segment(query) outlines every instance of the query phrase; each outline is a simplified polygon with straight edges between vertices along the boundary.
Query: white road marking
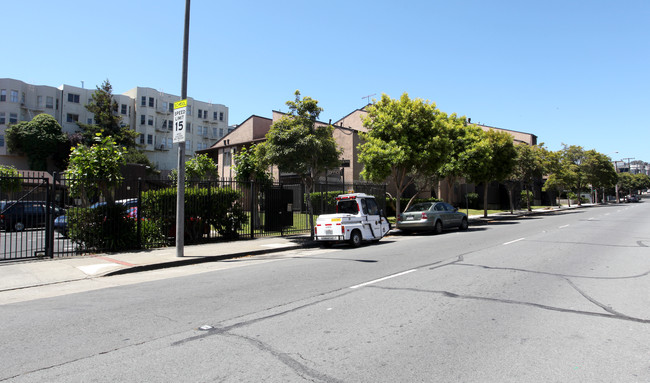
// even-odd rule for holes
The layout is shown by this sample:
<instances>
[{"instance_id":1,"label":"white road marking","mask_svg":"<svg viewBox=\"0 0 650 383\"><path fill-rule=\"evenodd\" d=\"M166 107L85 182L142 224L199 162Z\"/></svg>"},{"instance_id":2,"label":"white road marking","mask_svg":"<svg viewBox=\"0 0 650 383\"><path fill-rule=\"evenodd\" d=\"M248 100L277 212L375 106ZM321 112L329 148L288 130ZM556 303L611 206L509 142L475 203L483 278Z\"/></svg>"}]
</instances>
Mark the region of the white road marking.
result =
<instances>
[{"instance_id":1,"label":"white road marking","mask_svg":"<svg viewBox=\"0 0 650 383\"><path fill-rule=\"evenodd\" d=\"M289 246L288 244L280 243L272 243L270 244L259 245L262 247L275 248L280 248Z\"/></svg>"},{"instance_id":2,"label":"white road marking","mask_svg":"<svg viewBox=\"0 0 650 383\"><path fill-rule=\"evenodd\" d=\"M568 224L566 225L561 226L558 228L562 229L560 228L565 228L571 225Z\"/></svg>"},{"instance_id":3,"label":"white road marking","mask_svg":"<svg viewBox=\"0 0 650 383\"><path fill-rule=\"evenodd\" d=\"M507 245L517 242L524 240L526 238L519 238L521 239L517 239L509 242L503 243L503 245Z\"/></svg>"},{"instance_id":4,"label":"white road marking","mask_svg":"<svg viewBox=\"0 0 650 383\"><path fill-rule=\"evenodd\" d=\"M416 269L413 269L402 272L378 279L374 280L350 287L352 289L354 289L368 285L376 283L393 278L407 274L418 270Z\"/></svg>"},{"instance_id":5,"label":"white road marking","mask_svg":"<svg viewBox=\"0 0 650 383\"><path fill-rule=\"evenodd\" d=\"M108 269L123 267L121 265L117 264L92 264L94 265L80 266L76 267L83 272L88 275L95 275Z\"/></svg>"}]
</instances>

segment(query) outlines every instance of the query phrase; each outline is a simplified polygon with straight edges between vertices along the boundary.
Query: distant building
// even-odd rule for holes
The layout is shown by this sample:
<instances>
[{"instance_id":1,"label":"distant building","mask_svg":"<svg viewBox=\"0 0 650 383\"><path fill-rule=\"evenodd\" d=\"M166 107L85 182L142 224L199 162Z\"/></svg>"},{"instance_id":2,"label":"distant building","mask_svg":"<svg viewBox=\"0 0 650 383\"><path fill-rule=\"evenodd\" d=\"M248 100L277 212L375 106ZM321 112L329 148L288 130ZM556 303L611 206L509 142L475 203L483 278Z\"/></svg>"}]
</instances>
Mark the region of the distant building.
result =
<instances>
[{"instance_id":1,"label":"distant building","mask_svg":"<svg viewBox=\"0 0 650 383\"><path fill-rule=\"evenodd\" d=\"M3 78L0 82L0 164L13 165L20 169L27 169L26 158L8 153L6 145L5 132L9 125L22 121L29 121L38 114L47 113L54 117L61 125L65 133L72 133L80 131L77 123L90 124L94 123L94 115L86 110L86 106L92 99L92 95L96 89L89 89L66 85L56 87L32 85L18 80ZM123 126L128 126L140 134L136 141L150 161L164 174L177 167L177 146L172 143L172 121L173 103L179 100L180 96L164 93L150 88L136 87L123 94L112 94L119 106L115 114L121 117ZM225 105L209 103L188 98L186 157L191 157L198 151L208 148L217 140L228 133L228 109Z\"/></svg>"}]
</instances>

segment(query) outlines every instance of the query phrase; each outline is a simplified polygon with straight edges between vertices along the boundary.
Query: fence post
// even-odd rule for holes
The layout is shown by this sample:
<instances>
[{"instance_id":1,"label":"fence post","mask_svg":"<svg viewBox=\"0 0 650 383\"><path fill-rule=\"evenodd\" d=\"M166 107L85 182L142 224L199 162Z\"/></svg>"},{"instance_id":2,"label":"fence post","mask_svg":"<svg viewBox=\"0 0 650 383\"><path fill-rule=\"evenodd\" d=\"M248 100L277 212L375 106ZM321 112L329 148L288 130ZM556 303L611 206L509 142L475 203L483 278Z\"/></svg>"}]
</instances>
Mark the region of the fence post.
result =
<instances>
[{"instance_id":1,"label":"fence post","mask_svg":"<svg viewBox=\"0 0 650 383\"><path fill-rule=\"evenodd\" d=\"M54 197L56 180L57 176L57 172L53 172L52 183L51 187L48 183L50 181L45 177L46 185L46 211L45 250L45 256L50 258L54 258L54 229Z\"/></svg>"},{"instance_id":2,"label":"fence post","mask_svg":"<svg viewBox=\"0 0 650 383\"><path fill-rule=\"evenodd\" d=\"M137 243L138 249L142 249L142 239L141 216L141 203L142 185L142 181L141 177L138 177L137 188L138 195L137 200L136 221Z\"/></svg>"},{"instance_id":3,"label":"fence post","mask_svg":"<svg viewBox=\"0 0 650 383\"><path fill-rule=\"evenodd\" d=\"M254 195L255 197L255 182L251 180L250 183L250 217L249 221L250 233L250 238L254 240L255 220L255 211L256 207L255 200Z\"/></svg>"}]
</instances>

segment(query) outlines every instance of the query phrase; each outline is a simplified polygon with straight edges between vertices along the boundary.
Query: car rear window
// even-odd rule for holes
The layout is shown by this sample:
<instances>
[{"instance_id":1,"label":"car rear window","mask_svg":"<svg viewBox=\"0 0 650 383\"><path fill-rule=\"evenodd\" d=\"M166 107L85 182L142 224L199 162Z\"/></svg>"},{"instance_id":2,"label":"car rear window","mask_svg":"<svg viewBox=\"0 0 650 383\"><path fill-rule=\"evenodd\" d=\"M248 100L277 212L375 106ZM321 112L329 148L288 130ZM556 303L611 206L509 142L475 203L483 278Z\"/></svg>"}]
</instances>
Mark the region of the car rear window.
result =
<instances>
[{"instance_id":1,"label":"car rear window","mask_svg":"<svg viewBox=\"0 0 650 383\"><path fill-rule=\"evenodd\" d=\"M431 202L427 202L423 203L418 203L413 205L408 208L405 212L420 212L429 210L429 208L434 204Z\"/></svg>"}]
</instances>

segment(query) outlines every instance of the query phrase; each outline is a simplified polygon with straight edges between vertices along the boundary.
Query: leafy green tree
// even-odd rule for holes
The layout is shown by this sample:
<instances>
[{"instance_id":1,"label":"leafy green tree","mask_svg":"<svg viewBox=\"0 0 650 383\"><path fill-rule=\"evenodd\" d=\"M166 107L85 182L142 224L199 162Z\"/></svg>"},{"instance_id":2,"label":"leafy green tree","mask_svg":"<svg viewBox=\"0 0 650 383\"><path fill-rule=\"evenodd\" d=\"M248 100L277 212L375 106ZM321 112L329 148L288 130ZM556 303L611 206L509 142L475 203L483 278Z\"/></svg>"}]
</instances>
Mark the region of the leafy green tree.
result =
<instances>
[{"instance_id":1,"label":"leafy green tree","mask_svg":"<svg viewBox=\"0 0 650 383\"><path fill-rule=\"evenodd\" d=\"M454 184L458 179L466 175L463 159L466 153L484 137L482 129L475 125L467 124L464 116L459 118L453 113L449 118L450 122L447 135L450 139L450 152L447 160L443 163L438 172L439 176L444 179L447 186L447 192L450 193Z\"/></svg>"},{"instance_id":2,"label":"leafy green tree","mask_svg":"<svg viewBox=\"0 0 650 383\"><path fill-rule=\"evenodd\" d=\"M563 144L563 148L561 151L563 172L567 186L577 194L578 198L578 206L581 206L581 198L580 198L583 187L588 183L586 171L584 164L586 157L584 149L580 146L570 145Z\"/></svg>"},{"instance_id":3,"label":"leafy green tree","mask_svg":"<svg viewBox=\"0 0 650 383\"><path fill-rule=\"evenodd\" d=\"M125 148L118 146L112 138L108 136L103 137L97 133L93 145L89 147L80 144L75 147L70 155L69 166L65 173L69 181L71 195L82 199L87 202L91 198L103 195L109 205L114 204L114 196L115 188L120 185L123 179L120 169L121 165L126 163L124 156Z\"/></svg>"},{"instance_id":4,"label":"leafy green tree","mask_svg":"<svg viewBox=\"0 0 650 383\"><path fill-rule=\"evenodd\" d=\"M547 151L546 156L547 178L542 188L543 191L549 191L553 190L557 192L558 200L558 206L560 206L560 201L561 193L573 182L569 173L568 174L562 160L561 152L557 151ZM569 200L569 207L570 205L570 198Z\"/></svg>"},{"instance_id":5,"label":"leafy green tree","mask_svg":"<svg viewBox=\"0 0 650 383\"><path fill-rule=\"evenodd\" d=\"M131 129L128 125L122 127L122 122L121 118L118 114L119 105L112 95L112 86L107 79L96 90L92 95L91 102L85 107L89 112L93 113L95 124L88 124L78 123L82 131L83 142L88 146L94 145L95 137L99 134L112 137L118 146L125 148L124 157L126 162L141 164L147 166L152 172L155 167L141 150L141 145L135 143L140 134Z\"/></svg>"},{"instance_id":6,"label":"leafy green tree","mask_svg":"<svg viewBox=\"0 0 650 383\"><path fill-rule=\"evenodd\" d=\"M9 127L6 131L7 141L7 145L10 152L18 152L23 153L27 156L30 169L35 170L47 170L47 160L53 156L61 146L67 142L67 136L63 134L61 126L53 117L48 114L43 113L36 116L30 121L23 121Z\"/></svg>"},{"instance_id":7,"label":"leafy green tree","mask_svg":"<svg viewBox=\"0 0 650 383\"><path fill-rule=\"evenodd\" d=\"M635 185L637 190L641 190L650 188L650 177L647 175L642 173L638 173L634 175L635 181Z\"/></svg>"},{"instance_id":8,"label":"leafy green tree","mask_svg":"<svg viewBox=\"0 0 650 383\"><path fill-rule=\"evenodd\" d=\"M531 145L522 144L514 146L517 154L513 174L514 178L519 181L524 185L524 191L532 191L535 180L541 179L545 172L547 167L545 166L547 154L546 150L543 146L543 144L530 146ZM531 212L531 198L526 198L527 210Z\"/></svg>"},{"instance_id":9,"label":"leafy green tree","mask_svg":"<svg viewBox=\"0 0 650 383\"><path fill-rule=\"evenodd\" d=\"M309 97L300 98L300 93L297 89L295 93L295 101L290 101L286 103L290 110L289 114L274 122L266 136L267 140L262 144L266 162L277 166L283 171L291 172L299 176L305 187L307 195L311 194L314 181L322 174L329 169L339 166L340 151L333 137L333 129L332 125L317 124L317 120L322 110L318 105L318 101ZM313 237L313 211L310 198L306 198L310 217L311 234Z\"/></svg>"},{"instance_id":10,"label":"leafy green tree","mask_svg":"<svg viewBox=\"0 0 650 383\"><path fill-rule=\"evenodd\" d=\"M483 183L484 187L484 199L483 203L484 211L484 217L487 217L488 193L489 183L493 181L501 182L507 178L512 172L515 165L516 155L512 136L506 132L490 130L484 133L484 139L479 142L471 148L468 149L463 157L463 161L468 177L473 181L477 183Z\"/></svg>"},{"instance_id":11,"label":"leafy green tree","mask_svg":"<svg viewBox=\"0 0 650 383\"><path fill-rule=\"evenodd\" d=\"M243 147L234 157L235 181L242 182L254 181L259 184L264 185L268 185L272 180L272 176L269 171L269 166L266 160L263 145L254 145L249 148Z\"/></svg>"},{"instance_id":12,"label":"leafy green tree","mask_svg":"<svg viewBox=\"0 0 650 383\"><path fill-rule=\"evenodd\" d=\"M11 192L19 190L21 186L22 182L20 177L20 173L12 166L0 165L0 193L7 192Z\"/></svg>"},{"instance_id":13,"label":"leafy green tree","mask_svg":"<svg viewBox=\"0 0 650 383\"><path fill-rule=\"evenodd\" d=\"M185 181L215 180L218 178L218 169L216 163L206 154L197 154L196 156L185 162ZM172 169L169 177L175 185L179 177L177 169Z\"/></svg>"},{"instance_id":14,"label":"leafy green tree","mask_svg":"<svg viewBox=\"0 0 650 383\"><path fill-rule=\"evenodd\" d=\"M410 99L407 93L404 93L399 100L395 100L383 93L381 100L368 108L368 114L363 123L369 132L360 134L363 140L359 147L359 160L364 166L362 177L377 182L384 182L389 176L396 189L396 215L400 214L401 208L400 203L402 194L414 181L414 176L433 177L447 160L451 145L448 133L450 123L447 115L438 110L435 104L421 99Z\"/></svg>"},{"instance_id":15,"label":"leafy green tree","mask_svg":"<svg viewBox=\"0 0 650 383\"><path fill-rule=\"evenodd\" d=\"M586 181L591 185L595 195L595 201L598 201L598 196L597 192L598 188L605 188L615 185L618 179L615 169L611 161L611 158L594 150L585 151L585 159L583 165Z\"/></svg>"}]
</instances>

